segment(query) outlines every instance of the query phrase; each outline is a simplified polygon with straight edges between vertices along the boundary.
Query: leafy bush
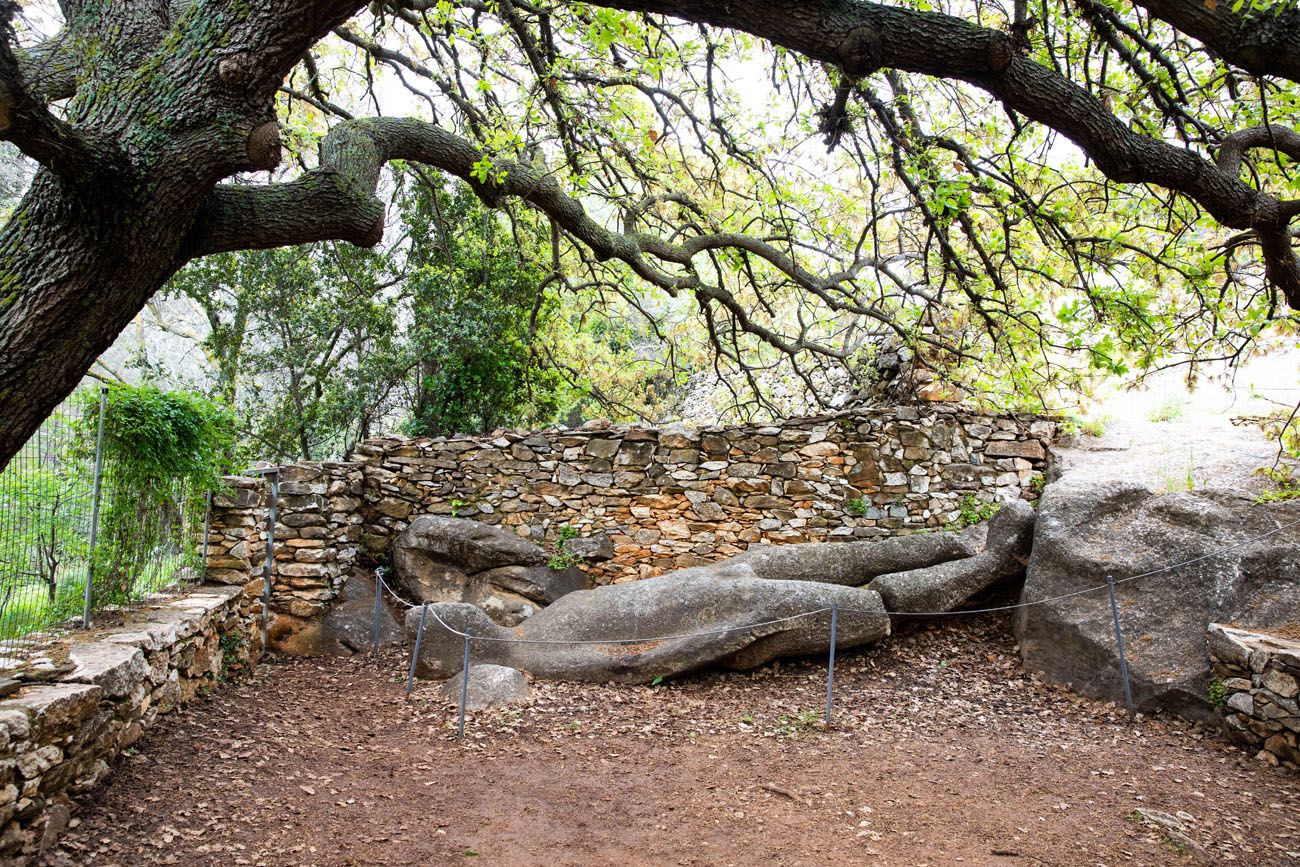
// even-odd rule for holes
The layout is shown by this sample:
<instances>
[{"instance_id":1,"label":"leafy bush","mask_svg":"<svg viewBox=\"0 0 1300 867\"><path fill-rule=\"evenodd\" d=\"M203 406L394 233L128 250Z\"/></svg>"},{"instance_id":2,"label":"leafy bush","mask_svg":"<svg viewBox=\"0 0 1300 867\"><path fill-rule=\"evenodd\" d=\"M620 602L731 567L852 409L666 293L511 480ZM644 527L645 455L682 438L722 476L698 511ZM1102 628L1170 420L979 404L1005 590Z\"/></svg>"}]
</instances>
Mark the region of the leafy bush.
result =
<instances>
[{"instance_id":1,"label":"leafy bush","mask_svg":"<svg viewBox=\"0 0 1300 867\"><path fill-rule=\"evenodd\" d=\"M845 504L845 511L849 514L855 516L863 516L868 512L870 505L863 495L858 497L848 500Z\"/></svg>"},{"instance_id":2,"label":"leafy bush","mask_svg":"<svg viewBox=\"0 0 1300 867\"><path fill-rule=\"evenodd\" d=\"M585 560L584 556L569 549L567 543L572 539L577 538L579 534L576 528L566 524L560 527L557 532L555 551L547 562L550 569L560 571L576 566Z\"/></svg>"},{"instance_id":3,"label":"leafy bush","mask_svg":"<svg viewBox=\"0 0 1300 867\"><path fill-rule=\"evenodd\" d=\"M1275 468L1263 468L1258 471L1269 480L1271 487L1255 498L1257 503L1277 502L1300 498L1300 478L1296 477L1290 465L1280 464Z\"/></svg>"},{"instance_id":4,"label":"leafy bush","mask_svg":"<svg viewBox=\"0 0 1300 867\"><path fill-rule=\"evenodd\" d=\"M147 566L155 566L153 579L168 578L184 565L198 566L193 543L202 519L204 493L218 488L234 447L234 420L225 406L189 392L165 392L146 386L111 385L108 390L104 430L104 471L99 543L95 557L95 598L99 603L128 601L135 593ZM97 433L98 395L88 394L80 423L82 450L93 456Z\"/></svg>"}]
</instances>

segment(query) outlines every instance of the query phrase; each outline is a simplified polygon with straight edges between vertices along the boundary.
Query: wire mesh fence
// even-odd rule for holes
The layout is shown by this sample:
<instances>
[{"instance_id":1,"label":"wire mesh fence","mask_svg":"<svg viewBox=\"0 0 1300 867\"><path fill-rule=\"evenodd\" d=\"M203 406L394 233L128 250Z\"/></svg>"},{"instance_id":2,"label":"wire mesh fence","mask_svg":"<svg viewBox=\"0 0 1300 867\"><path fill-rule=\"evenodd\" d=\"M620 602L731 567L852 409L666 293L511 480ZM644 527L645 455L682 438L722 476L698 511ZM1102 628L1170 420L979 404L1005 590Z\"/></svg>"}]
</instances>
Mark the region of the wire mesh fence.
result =
<instances>
[{"instance_id":1,"label":"wire mesh fence","mask_svg":"<svg viewBox=\"0 0 1300 867\"><path fill-rule=\"evenodd\" d=\"M145 596L195 580L200 573L204 514L202 495L162 481L154 492L119 484L112 457L97 462L96 435L102 405L94 389L77 392L62 403L0 473L0 670L12 667L25 650L42 643L48 633L80 625L89 612L130 604ZM97 471L99 476L98 511L95 503ZM90 578L92 593L85 593Z\"/></svg>"}]
</instances>

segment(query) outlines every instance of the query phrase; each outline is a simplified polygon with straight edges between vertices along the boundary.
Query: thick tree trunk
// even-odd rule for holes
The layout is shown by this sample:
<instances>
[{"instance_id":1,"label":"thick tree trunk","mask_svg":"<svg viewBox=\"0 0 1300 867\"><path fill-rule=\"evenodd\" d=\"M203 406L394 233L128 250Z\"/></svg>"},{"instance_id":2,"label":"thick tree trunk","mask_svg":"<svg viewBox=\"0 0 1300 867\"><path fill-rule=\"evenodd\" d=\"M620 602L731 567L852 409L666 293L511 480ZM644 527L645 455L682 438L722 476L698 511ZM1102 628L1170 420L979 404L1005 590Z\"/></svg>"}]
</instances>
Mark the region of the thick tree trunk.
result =
<instances>
[{"instance_id":1,"label":"thick tree trunk","mask_svg":"<svg viewBox=\"0 0 1300 867\"><path fill-rule=\"evenodd\" d=\"M730 247L761 258L806 290L828 297L835 280L808 273L782 251L758 238L725 233L677 238L613 231L592 218L555 178L527 163L498 162L492 182L475 181L483 152L453 132L421 121L381 118L344 122L324 139L319 167L295 182L258 187L215 184L240 171L271 168L279 158L271 100L287 74L317 40L364 5L357 0L115 0L111 4L66 1L67 32L45 51L16 52L0 37L0 134L46 167L0 236L0 468L9 459L167 278L189 258L221 251L334 239L374 245L382 237L383 205L373 196L381 167L392 158L423 162L470 181L486 200L515 195L544 212L597 259L622 259L636 275L671 292L693 292L703 303L724 305L743 328L785 353L806 349L750 320L735 299L704 282L691 263L701 253ZM1017 112L1068 135L1113 181L1158 184L1194 199L1223 225L1257 233L1270 279L1300 309L1300 269L1289 230L1300 201L1282 202L1194 152L1133 130L1089 91L1020 52L1009 34L949 15L857 0L807 0L795 4L768 0L597 0L596 4L663 14L748 32L860 77L885 67L970 82ZM1176 22L1251 68L1294 75L1295 32L1280 25L1249 39L1231 28L1246 21L1188 11L1198 0L1138 0L1155 14ZM62 118L46 110L47 101L69 97ZM885 314L865 306L844 309L889 322ZM85 57L49 61L77 49Z\"/></svg>"},{"instance_id":2,"label":"thick tree trunk","mask_svg":"<svg viewBox=\"0 0 1300 867\"><path fill-rule=\"evenodd\" d=\"M276 89L307 48L361 5L355 0L267 0L254 4L209 0L117 0L110 4L61 3L68 22L50 50L16 57L8 39L0 36L0 133L44 166L17 211L0 233L0 467L4 466L148 300L186 259L183 248L203 201L217 181L241 170L273 168L280 158L272 101ZM75 59L76 76L42 76L50 55L77 46L89 53ZM45 109L44 101L71 96L61 120Z\"/></svg>"},{"instance_id":3,"label":"thick tree trunk","mask_svg":"<svg viewBox=\"0 0 1300 867\"><path fill-rule=\"evenodd\" d=\"M131 206L124 190L71 191L49 172L41 171L13 218L0 233L0 420L0 462L6 462L66 395L175 269L177 251L196 210L202 190L190 190L156 198L144 206Z\"/></svg>"}]
</instances>

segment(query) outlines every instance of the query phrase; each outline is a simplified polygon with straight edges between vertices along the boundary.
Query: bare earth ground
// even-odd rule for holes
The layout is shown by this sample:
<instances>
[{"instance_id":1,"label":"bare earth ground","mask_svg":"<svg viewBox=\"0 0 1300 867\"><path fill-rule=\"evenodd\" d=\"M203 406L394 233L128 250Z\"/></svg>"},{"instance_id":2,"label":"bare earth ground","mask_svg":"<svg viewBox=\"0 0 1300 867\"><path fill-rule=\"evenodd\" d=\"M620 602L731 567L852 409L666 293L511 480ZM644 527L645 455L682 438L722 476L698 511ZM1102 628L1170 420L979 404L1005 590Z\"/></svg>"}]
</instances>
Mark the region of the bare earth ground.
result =
<instances>
[{"instance_id":1,"label":"bare earth ground","mask_svg":"<svg viewBox=\"0 0 1300 867\"><path fill-rule=\"evenodd\" d=\"M823 731L819 718L825 695L824 659L769 666L751 674L707 674L651 688L537 683L532 707L471 716L465 743L454 742L454 714L433 683L420 684L411 704L401 694L405 659L270 660L251 681L227 686L158 725L83 804L50 864L136 865L685 864L1061 865L1300 864L1300 773L1266 767L1212 733L1173 719L1148 719L1131 726L1114 707L1083 700L1023 675L1003 615L911 628L877 648L843 655L837 667L835 728ZM1180 815L1188 837L1175 841L1134 816L1139 807Z\"/></svg>"}]
</instances>

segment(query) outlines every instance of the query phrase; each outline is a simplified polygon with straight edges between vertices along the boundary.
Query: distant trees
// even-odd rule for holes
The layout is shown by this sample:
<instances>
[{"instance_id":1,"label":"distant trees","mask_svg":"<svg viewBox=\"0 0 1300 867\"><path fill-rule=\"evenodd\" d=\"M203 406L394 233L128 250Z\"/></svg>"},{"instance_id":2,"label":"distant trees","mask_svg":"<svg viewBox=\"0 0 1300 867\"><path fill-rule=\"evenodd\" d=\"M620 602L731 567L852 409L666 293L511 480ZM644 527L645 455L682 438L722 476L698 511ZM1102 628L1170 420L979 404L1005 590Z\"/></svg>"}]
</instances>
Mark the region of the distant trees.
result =
<instances>
[{"instance_id":1,"label":"distant trees","mask_svg":"<svg viewBox=\"0 0 1300 867\"><path fill-rule=\"evenodd\" d=\"M369 248L390 237L389 168L402 162L461 182L512 227L543 226L550 255L534 258L543 284L646 321L645 330L667 339L684 313L743 410L779 411L762 388L774 370L820 402L827 371L855 373L877 339L897 339L974 396L1007 407L1048 403L1052 390L1086 384L1088 377L1241 356L1264 334L1295 335L1300 304L1300 99L1300 8L1294 0L1079 0L1071 3L827 0L605 0L595 3L360 0L65 0L47 6L59 29L48 35L20 16L26 5L0 2L0 135L39 167L0 233L0 465L9 460L139 311L186 263L212 256L335 240ZM426 358L425 423L454 408L482 422L491 395L512 378L539 388L522 355L463 363L450 350ZM301 318L284 397L301 416L330 390L319 375L352 339L381 340L371 325L324 326L308 304L282 313ZM445 306L467 339L501 329L456 302ZM356 433L374 396L341 396ZM274 436L301 452L317 449L299 430Z\"/></svg>"},{"instance_id":2,"label":"distant trees","mask_svg":"<svg viewBox=\"0 0 1300 867\"><path fill-rule=\"evenodd\" d=\"M536 223L507 227L467 189L429 183L413 173L402 173L394 200L396 239L384 251L372 252L333 243L219 254L193 263L173 278L165 293L193 300L203 312L208 327L201 344L210 366L210 391L238 409L247 454L261 458L314 459L345 455L361 438L400 426L409 433L430 435L491 430L498 425L546 422L557 414L566 385L543 361L537 342L555 307L532 256L545 251L545 239Z\"/></svg>"}]
</instances>

